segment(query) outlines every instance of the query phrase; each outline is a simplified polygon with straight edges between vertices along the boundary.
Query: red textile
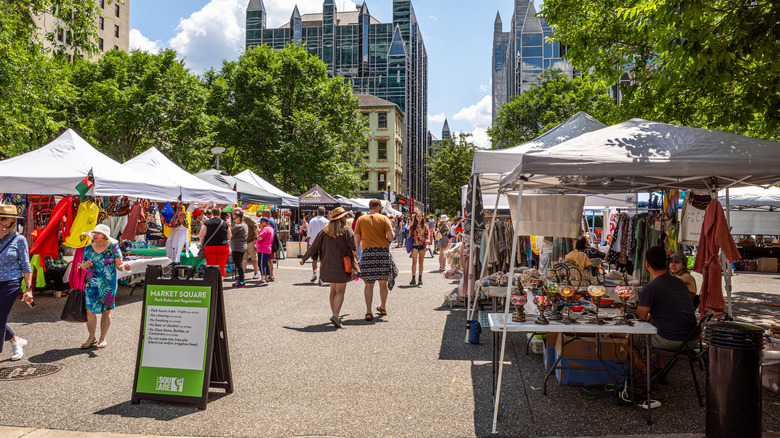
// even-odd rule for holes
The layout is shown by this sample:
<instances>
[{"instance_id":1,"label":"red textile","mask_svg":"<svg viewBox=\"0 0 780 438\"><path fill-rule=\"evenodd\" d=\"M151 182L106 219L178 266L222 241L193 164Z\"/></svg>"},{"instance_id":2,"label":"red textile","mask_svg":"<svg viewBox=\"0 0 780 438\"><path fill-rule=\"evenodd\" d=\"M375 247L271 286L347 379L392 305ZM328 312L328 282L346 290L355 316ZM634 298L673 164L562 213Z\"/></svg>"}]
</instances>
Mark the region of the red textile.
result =
<instances>
[{"instance_id":1,"label":"red textile","mask_svg":"<svg viewBox=\"0 0 780 438\"><path fill-rule=\"evenodd\" d=\"M61 228L62 218L66 216L66 222L62 230L63 239L69 235L74 216L72 212L72 197L64 197L56 206L52 212L48 223L44 229L39 235L30 249L30 254L38 254L49 257L58 258L59 254L59 232Z\"/></svg>"},{"instance_id":2,"label":"red textile","mask_svg":"<svg viewBox=\"0 0 780 438\"><path fill-rule=\"evenodd\" d=\"M720 203L715 198L706 209L697 253L693 270L702 274L703 278L699 311L703 316L709 308L717 315L725 312L725 304L723 296L721 270L719 259L719 250L723 251L724 256L731 262L740 259L741 257L730 233L723 209Z\"/></svg>"},{"instance_id":3,"label":"red textile","mask_svg":"<svg viewBox=\"0 0 780 438\"><path fill-rule=\"evenodd\" d=\"M226 266L228 258L230 254L230 249L228 245L220 245L216 246L206 246L204 250L206 261L206 265L210 265L219 266L222 277L226 277Z\"/></svg>"},{"instance_id":4,"label":"red textile","mask_svg":"<svg viewBox=\"0 0 780 438\"><path fill-rule=\"evenodd\" d=\"M127 224L122 233L119 240L135 240L139 222L143 214L142 207L140 203L136 203L131 207L130 211Z\"/></svg>"}]
</instances>

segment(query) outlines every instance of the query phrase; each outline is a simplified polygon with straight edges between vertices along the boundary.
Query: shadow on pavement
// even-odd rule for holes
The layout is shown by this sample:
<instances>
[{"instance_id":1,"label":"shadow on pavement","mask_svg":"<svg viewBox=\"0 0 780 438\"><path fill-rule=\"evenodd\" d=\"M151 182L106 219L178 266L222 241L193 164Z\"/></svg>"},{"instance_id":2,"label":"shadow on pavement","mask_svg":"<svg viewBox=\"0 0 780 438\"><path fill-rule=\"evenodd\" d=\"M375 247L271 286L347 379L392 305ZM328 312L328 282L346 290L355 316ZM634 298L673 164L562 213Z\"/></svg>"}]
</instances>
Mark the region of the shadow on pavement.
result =
<instances>
[{"instance_id":1,"label":"shadow on pavement","mask_svg":"<svg viewBox=\"0 0 780 438\"><path fill-rule=\"evenodd\" d=\"M200 412L200 410L191 404L163 402L143 400L137 405L133 405L129 400L95 412L98 415L116 415L128 418L147 418L164 421L171 421L192 414ZM210 391L208 394L208 402L212 403L227 395L225 392Z\"/></svg>"},{"instance_id":2,"label":"shadow on pavement","mask_svg":"<svg viewBox=\"0 0 780 438\"><path fill-rule=\"evenodd\" d=\"M28 361L32 363L43 363L58 362L67 358L79 355L85 355L91 358L95 358L98 357L93 348L84 350L78 347L65 349L57 349L49 350L40 354L28 357Z\"/></svg>"},{"instance_id":3,"label":"shadow on pavement","mask_svg":"<svg viewBox=\"0 0 780 438\"><path fill-rule=\"evenodd\" d=\"M439 360L491 361L491 357L490 334L488 329L483 328L481 333L480 344L471 344L465 342L466 328L466 312L462 309L453 309L447 317L444 328L442 332L442 338L439 356Z\"/></svg>"}]
</instances>

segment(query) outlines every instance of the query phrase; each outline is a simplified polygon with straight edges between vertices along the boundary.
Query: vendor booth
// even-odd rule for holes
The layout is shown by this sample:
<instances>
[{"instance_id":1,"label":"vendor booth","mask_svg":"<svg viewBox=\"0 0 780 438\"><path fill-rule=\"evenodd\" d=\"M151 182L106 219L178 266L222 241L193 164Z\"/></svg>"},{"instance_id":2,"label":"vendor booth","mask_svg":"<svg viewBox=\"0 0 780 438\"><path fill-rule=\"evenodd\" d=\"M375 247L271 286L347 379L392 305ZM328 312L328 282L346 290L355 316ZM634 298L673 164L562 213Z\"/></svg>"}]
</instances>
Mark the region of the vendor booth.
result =
<instances>
[{"instance_id":1,"label":"vendor booth","mask_svg":"<svg viewBox=\"0 0 780 438\"><path fill-rule=\"evenodd\" d=\"M347 209L351 208L351 203L340 201L330 195L326 192L316 183L310 190L299 196L299 205L302 210L315 210L322 206L327 210L331 210L340 207Z\"/></svg>"},{"instance_id":2,"label":"vendor booth","mask_svg":"<svg viewBox=\"0 0 780 438\"><path fill-rule=\"evenodd\" d=\"M146 175L156 175L169 181L171 185L180 186L181 195L180 199L184 202L213 202L233 205L237 203L237 192L211 184L185 171L175 164L153 147L123 164L123 166L129 168Z\"/></svg>"},{"instance_id":3,"label":"vendor booth","mask_svg":"<svg viewBox=\"0 0 780 438\"><path fill-rule=\"evenodd\" d=\"M299 203L298 198L283 191L270 183L249 169L247 169L235 175L235 178L259 188L271 194L280 196L282 198L280 206L284 208L299 208Z\"/></svg>"},{"instance_id":4,"label":"vendor booth","mask_svg":"<svg viewBox=\"0 0 780 438\"><path fill-rule=\"evenodd\" d=\"M213 169L208 169L199 171L195 176L213 185L225 188L229 190L234 190L237 194L238 201L266 204L280 205L282 201L282 196L270 193L260 188L233 177L226 172Z\"/></svg>"},{"instance_id":5,"label":"vendor booth","mask_svg":"<svg viewBox=\"0 0 780 438\"><path fill-rule=\"evenodd\" d=\"M780 144L723 132L665 124L638 119L633 119L623 123L584 134L545 150L530 150L523 154L512 171L502 176L500 183L500 192L517 193L518 210L522 209L525 190L548 190L564 194L593 193L645 192L668 189L685 190L690 189L703 190L716 195L718 189L743 186L776 184L780 179ZM729 231L719 225L724 222L722 207L715 196L712 200L708 198L699 252L694 269L704 273L705 281L702 287L702 306L724 308L720 280L720 265L717 261L717 254L720 247L729 259L738 258L725 235ZM498 365L493 427L495 432L500 395L507 327L509 323L509 300L506 300L501 327L496 326L502 336ZM512 263L508 272L514 272L517 243L516 238L512 243ZM510 296L511 282L506 283L506 296ZM517 236L520 223L516 221L513 225ZM716 261L705 266L704 261Z\"/></svg>"}]
</instances>

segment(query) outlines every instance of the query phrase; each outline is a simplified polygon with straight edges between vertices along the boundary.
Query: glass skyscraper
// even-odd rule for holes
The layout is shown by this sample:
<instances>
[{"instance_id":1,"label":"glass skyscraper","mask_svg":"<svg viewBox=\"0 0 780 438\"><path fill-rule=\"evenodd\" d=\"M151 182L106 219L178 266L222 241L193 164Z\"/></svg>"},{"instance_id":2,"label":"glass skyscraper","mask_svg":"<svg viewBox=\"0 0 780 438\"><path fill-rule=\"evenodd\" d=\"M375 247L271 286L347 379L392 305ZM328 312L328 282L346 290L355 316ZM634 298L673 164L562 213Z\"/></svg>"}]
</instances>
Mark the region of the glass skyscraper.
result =
<instances>
[{"instance_id":1,"label":"glass skyscraper","mask_svg":"<svg viewBox=\"0 0 780 438\"><path fill-rule=\"evenodd\" d=\"M334 0L324 0L321 14L300 14L296 5L289 22L276 29L267 28L265 9L262 0L250 0L246 13L246 47L265 44L277 50L292 42L305 44L307 51L323 60L332 76L343 76L351 85L355 93L370 94L396 104L405 113L404 170L403 180L405 193L419 203L428 204L428 190L426 165L429 145L427 123L427 53L411 1L407 0L393 0L393 23L381 23L371 15L365 2L353 11L338 11Z\"/></svg>"},{"instance_id":2,"label":"glass skyscraper","mask_svg":"<svg viewBox=\"0 0 780 438\"><path fill-rule=\"evenodd\" d=\"M492 59L492 118L495 119L501 106L518 94L529 89L545 69L555 68L573 76L575 71L569 61L563 59L565 48L558 43L545 41L554 32L542 17L538 17L532 0L516 0L509 32L504 32L501 17L498 13L494 25L494 35Z\"/></svg>"}]
</instances>

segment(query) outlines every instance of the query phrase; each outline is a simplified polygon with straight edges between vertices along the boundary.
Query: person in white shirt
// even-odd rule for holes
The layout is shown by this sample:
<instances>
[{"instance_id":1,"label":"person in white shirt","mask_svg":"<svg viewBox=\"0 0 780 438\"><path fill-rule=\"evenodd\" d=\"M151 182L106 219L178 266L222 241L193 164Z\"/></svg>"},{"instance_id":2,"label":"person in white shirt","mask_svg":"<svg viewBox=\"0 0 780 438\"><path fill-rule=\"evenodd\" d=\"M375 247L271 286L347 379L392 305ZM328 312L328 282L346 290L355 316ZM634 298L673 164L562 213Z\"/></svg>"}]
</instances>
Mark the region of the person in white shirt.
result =
<instances>
[{"instance_id":1,"label":"person in white shirt","mask_svg":"<svg viewBox=\"0 0 780 438\"><path fill-rule=\"evenodd\" d=\"M325 216L326 211L324 207L319 207L317 211L317 216L311 219L308 225L308 231L307 235L310 243L314 242L318 234L328 225L329 221ZM317 281L317 270L319 257L319 253L312 256L312 267L313 271L311 281L312 283ZM319 283L321 283L320 279Z\"/></svg>"}]
</instances>

